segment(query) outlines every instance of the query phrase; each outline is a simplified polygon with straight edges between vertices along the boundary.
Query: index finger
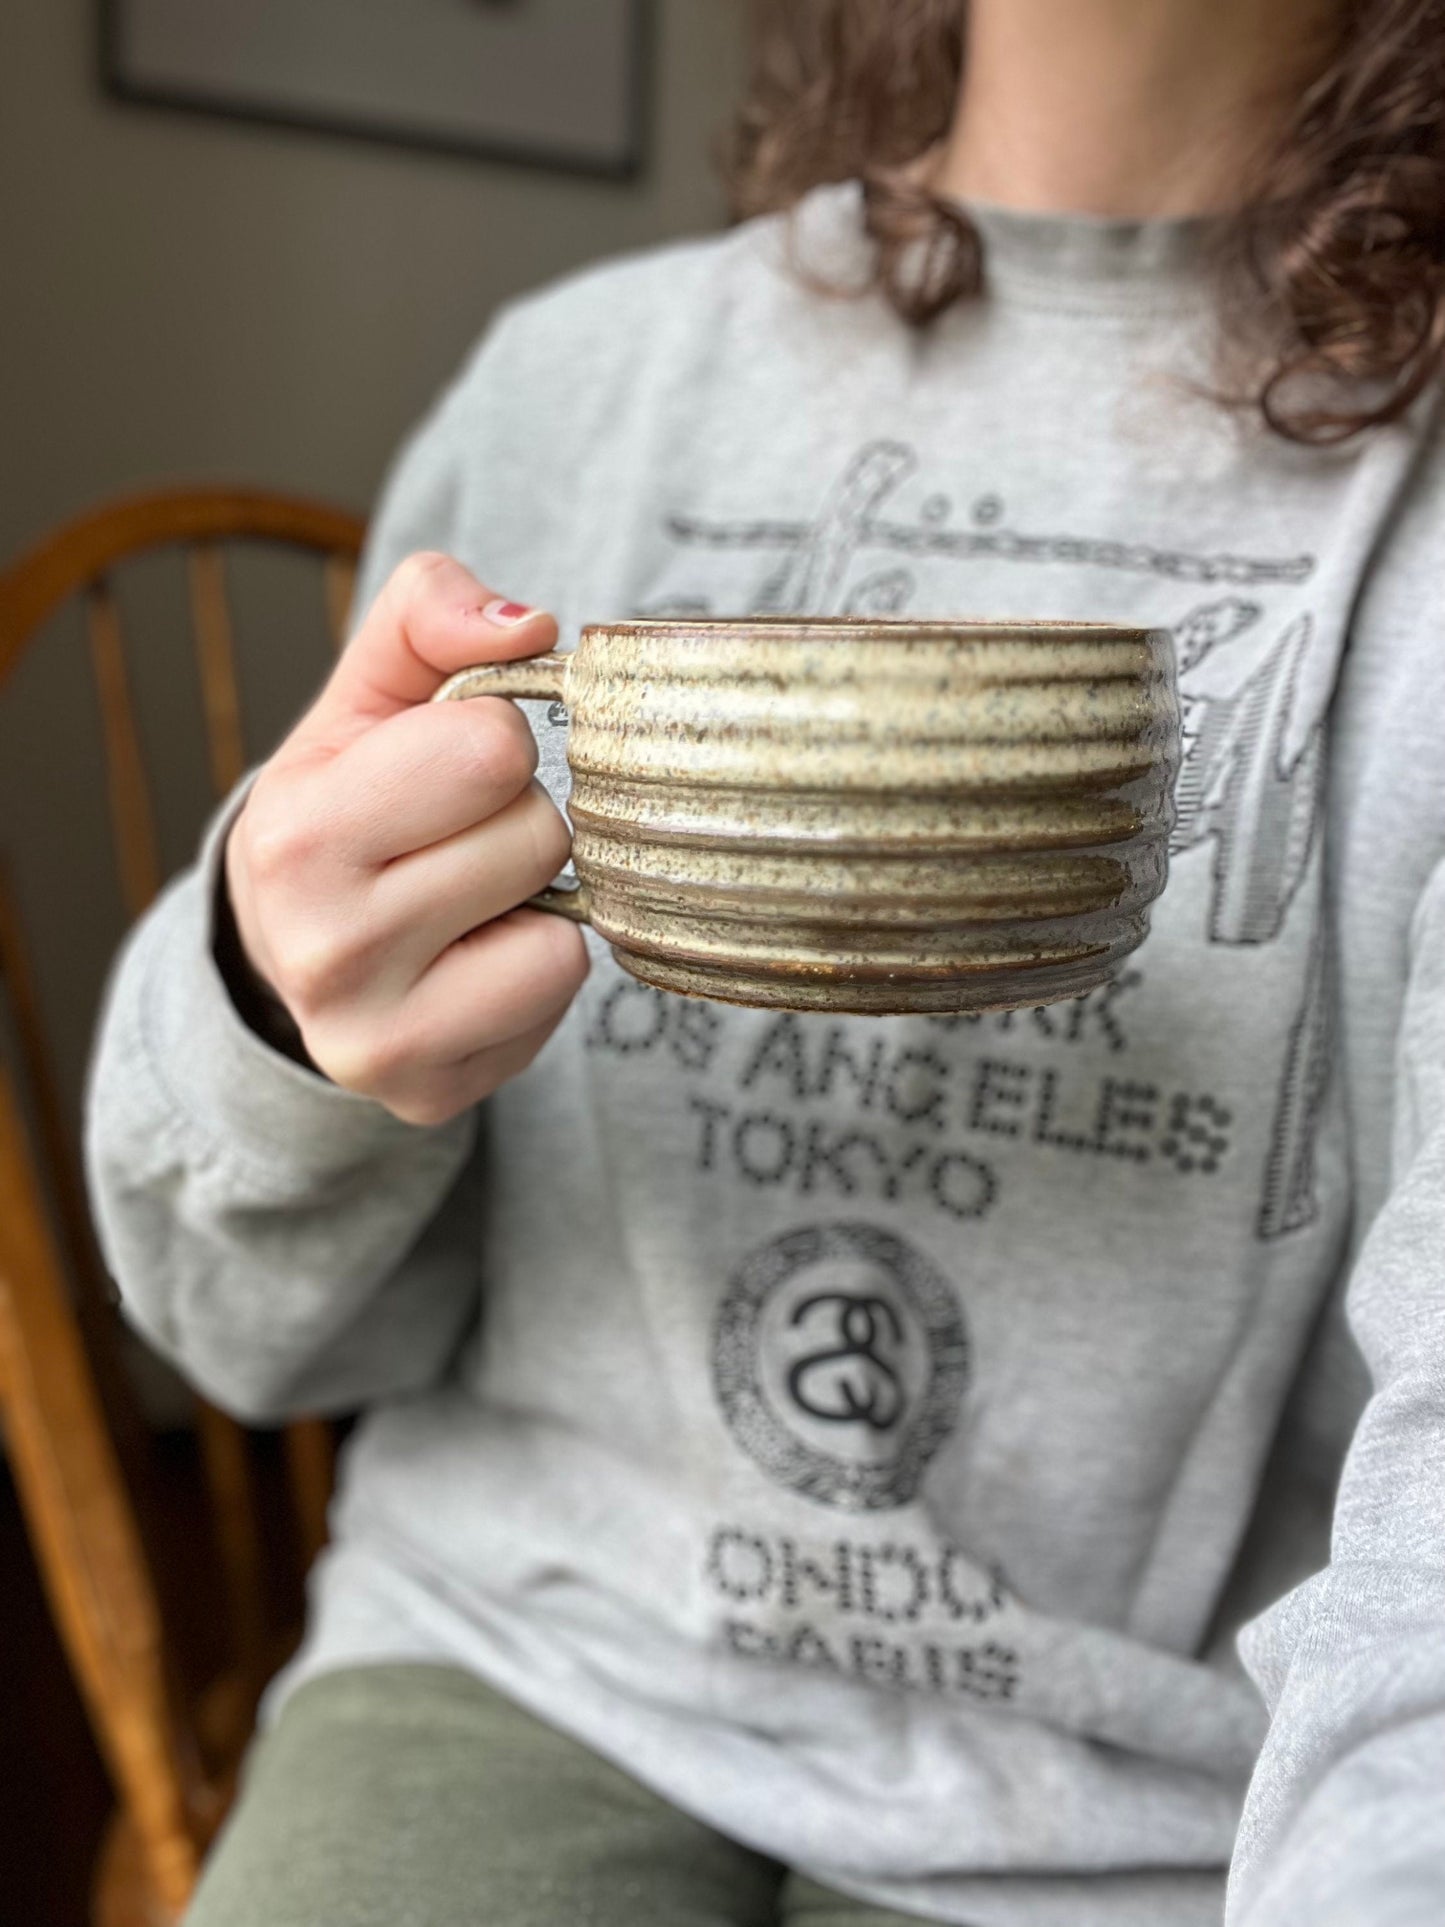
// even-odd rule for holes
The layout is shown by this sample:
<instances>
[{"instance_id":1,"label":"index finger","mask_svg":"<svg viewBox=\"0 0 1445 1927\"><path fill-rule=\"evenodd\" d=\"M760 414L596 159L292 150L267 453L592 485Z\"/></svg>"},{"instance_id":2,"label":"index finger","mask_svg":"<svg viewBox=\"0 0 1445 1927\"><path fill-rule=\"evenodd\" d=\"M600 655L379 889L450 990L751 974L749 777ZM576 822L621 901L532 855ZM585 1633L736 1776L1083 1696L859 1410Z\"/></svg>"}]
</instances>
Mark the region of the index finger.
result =
<instances>
[{"instance_id":1,"label":"index finger","mask_svg":"<svg viewBox=\"0 0 1445 1927\"><path fill-rule=\"evenodd\" d=\"M427 700L450 674L476 663L513 660L550 650L557 638L557 625L551 614L505 599L450 556L423 552L409 558L391 576L340 657L336 668L299 732L310 741L345 742L361 729Z\"/></svg>"}]
</instances>

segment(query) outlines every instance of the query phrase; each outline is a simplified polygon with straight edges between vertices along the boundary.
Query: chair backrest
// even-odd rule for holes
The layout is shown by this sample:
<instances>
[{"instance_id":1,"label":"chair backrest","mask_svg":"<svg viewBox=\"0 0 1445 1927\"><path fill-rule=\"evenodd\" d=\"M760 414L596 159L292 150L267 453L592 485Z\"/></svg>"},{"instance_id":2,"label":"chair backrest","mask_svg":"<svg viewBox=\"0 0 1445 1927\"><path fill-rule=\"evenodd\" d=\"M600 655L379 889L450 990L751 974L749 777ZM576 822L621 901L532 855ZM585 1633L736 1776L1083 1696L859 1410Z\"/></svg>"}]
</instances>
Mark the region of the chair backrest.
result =
<instances>
[{"instance_id":1,"label":"chair backrest","mask_svg":"<svg viewBox=\"0 0 1445 1927\"><path fill-rule=\"evenodd\" d=\"M0 1412L31 1535L61 1631L104 1754L141 1842L156 1896L174 1912L183 1904L223 1795L208 1770L197 1722L169 1674L157 1590L113 1433L135 1401L117 1361L111 1296L90 1228L78 1155L42 1013L37 976L5 853L0 849L0 1000L8 1016L20 1088L0 1069ZM211 788L222 797L244 771L246 755L225 560L229 545L267 543L309 552L319 559L331 640L342 642L364 524L345 511L269 493L187 489L124 500L87 514L38 543L0 576L0 690L64 603L81 598L98 700L115 863L127 914L139 916L163 881L153 797L132 702L130 669L112 580L121 565L150 550L177 549L184 555ZM235 1718L245 1728L270 1659L263 1606L263 1541L245 1432L220 1413L198 1403L198 1425L230 1624ZM322 1544L331 1478L331 1431L309 1421L289 1428L285 1445L300 1542L308 1559ZM57 795L82 771L58 774Z\"/></svg>"}]
</instances>

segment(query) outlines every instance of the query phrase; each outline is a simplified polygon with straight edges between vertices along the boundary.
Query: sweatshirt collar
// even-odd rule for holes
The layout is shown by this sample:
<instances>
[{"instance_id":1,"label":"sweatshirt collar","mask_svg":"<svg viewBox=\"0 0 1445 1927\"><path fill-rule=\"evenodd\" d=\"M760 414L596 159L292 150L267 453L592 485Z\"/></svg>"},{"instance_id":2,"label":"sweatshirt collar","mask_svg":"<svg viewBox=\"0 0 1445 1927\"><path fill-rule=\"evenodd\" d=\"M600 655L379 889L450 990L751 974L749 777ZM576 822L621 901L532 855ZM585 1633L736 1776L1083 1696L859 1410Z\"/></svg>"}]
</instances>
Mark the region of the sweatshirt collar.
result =
<instances>
[{"instance_id":1,"label":"sweatshirt collar","mask_svg":"<svg viewBox=\"0 0 1445 1927\"><path fill-rule=\"evenodd\" d=\"M1185 306L1199 299L1206 279L1210 245L1218 230L1219 220L1210 217L1131 220L1065 213L1038 213L973 202L965 209L983 239L985 292L1000 299L1118 313Z\"/></svg>"},{"instance_id":2,"label":"sweatshirt collar","mask_svg":"<svg viewBox=\"0 0 1445 1927\"><path fill-rule=\"evenodd\" d=\"M1209 302L1208 273L1210 245L1219 223L1208 217L1138 221L1059 213L1036 213L972 202L965 209L982 239L985 294L991 300L1048 311L1132 315L1182 311ZM863 187L856 181L814 191L799 211L803 257L810 269L845 286L867 281L871 263L863 242Z\"/></svg>"}]
</instances>

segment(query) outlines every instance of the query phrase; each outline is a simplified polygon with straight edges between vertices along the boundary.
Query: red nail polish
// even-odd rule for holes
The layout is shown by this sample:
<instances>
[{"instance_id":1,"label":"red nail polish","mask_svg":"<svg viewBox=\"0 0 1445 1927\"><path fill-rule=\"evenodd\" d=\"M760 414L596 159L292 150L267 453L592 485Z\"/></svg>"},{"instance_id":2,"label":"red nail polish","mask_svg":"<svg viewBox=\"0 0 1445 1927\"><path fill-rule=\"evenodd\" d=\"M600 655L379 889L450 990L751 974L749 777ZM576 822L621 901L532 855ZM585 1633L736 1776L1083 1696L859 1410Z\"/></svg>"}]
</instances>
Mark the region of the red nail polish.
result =
<instances>
[{"instance_id":1,"label":"red nail polish","mask_svg":"<svg viewBox=\"0 0 1445 1927\"><path fill-rule=\"evenodd\" d=\"M483 614L488 621L504 626L516 626L535 613L530 606L511 601L498 599L484 607Z\"/></svg>"}]
</instances>

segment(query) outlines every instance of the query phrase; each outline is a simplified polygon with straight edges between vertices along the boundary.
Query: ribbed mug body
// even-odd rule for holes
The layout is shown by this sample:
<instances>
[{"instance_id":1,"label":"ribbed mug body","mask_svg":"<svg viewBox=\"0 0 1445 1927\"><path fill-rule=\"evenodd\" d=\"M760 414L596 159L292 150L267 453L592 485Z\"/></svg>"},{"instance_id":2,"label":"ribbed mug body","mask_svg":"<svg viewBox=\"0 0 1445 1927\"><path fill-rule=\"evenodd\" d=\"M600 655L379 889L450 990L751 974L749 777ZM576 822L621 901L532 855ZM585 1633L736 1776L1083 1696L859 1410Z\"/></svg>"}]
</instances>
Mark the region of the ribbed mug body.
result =
<instances>
[{"instance_id":1,"label":"ribbed mug body","mask_svg":"<svg viewBox=\"0 0 1445 1927\"><path fill-rule=\"evenodd\" d=\"M1105 980L1146 935L1149 906L1164 886L1179 752L1179 716L1169 633L1080 623L681 621L591 627L566 667L575 867L588 892L588 918L633 975L666 990L755 1005L840 1012L983 1011L1072 998Z\"/></svg>"}]
</instances>

